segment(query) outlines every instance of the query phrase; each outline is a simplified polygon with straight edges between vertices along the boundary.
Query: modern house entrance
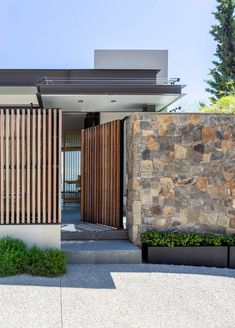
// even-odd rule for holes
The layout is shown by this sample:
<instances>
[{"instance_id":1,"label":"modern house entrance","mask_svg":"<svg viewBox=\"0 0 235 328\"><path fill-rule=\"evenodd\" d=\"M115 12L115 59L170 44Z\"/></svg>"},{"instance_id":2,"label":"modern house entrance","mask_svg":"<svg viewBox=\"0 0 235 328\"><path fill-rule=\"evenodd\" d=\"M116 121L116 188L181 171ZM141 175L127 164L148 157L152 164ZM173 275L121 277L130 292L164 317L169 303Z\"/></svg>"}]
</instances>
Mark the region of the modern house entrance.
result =
<instances>
[{"instance_id":1,"label":"modern house entrance","mask_svg":"<svg viewBox=\"0 0 235 328\"><path fill-rule=\"evenodd\" d=\"M95 52L93 69L0 69L0 106L2 107L0 123L3 127L0 132L0 213L1 233L21 238L29 244L35 244L45 247L60 247L62 222L62 231L72 226L76 230L78 226L82 227L81 234L85 231L124 232L126 225L122 223L125 216L125 200L126 181L125 160L122 151L123 137L121 120L133 113L154 112L164 111L168 106L183 96L182 90L184 85L179 84L179 78L168 78L168 52L164 50L158 51L127 50L123 51L105 51L99 50ZM148 130L148 124L144 121L136 130ZM131 222L127 222L130 231Z\"/></svg>"},{"instance_id":2,"label":"modern house entrance","mask_svg":"<svg viewBox=\"0 0 235 328\"><path fill-rule=\"evenodd\" d=\"M67 235L72 232L79 232L79 235L92 233L107 232L123 228L123 135L122 120L117 120L99 125L94 125L100 122L88 119L86 114L65 113L63 117L62 160L61 170L62 176L61 196L62 198L62 237ZM85 127L88 125L93 125L95 126Z\"/></svg>"}]
</instances>

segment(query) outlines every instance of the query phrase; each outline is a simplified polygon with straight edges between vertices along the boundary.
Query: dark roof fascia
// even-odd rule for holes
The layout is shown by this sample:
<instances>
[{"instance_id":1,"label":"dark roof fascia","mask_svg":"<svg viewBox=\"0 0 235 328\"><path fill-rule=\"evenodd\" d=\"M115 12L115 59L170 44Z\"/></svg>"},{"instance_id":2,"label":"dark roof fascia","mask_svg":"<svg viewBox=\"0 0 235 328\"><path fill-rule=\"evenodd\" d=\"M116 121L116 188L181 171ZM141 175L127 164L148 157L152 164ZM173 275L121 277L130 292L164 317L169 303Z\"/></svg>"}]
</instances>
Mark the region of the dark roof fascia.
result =
<instances>
[{"instance_id":1,"label":"dark roof fascia","mask_svg":"<svg viewBox=\"0 0 235 328\"><path fill-rule=\"evenodd\" d=\"M156 78L156 77L160 70L158 69L0 69L0 86L36 86L39 80L46 77L51 78L69 79L80 78L78 79L85 78L136 78Z\"/></svg>"},{"instance_id":2,"label":"dark roof fascia","mask_svg":"<svg viewBox=\"0 0 235 328\"><path fill-rule=\"evenodd\" d=\"M122 95L145 94L153 95L162 94L181 94L183 86L179 85L122 85L117 85L56 85L58 86L52 85L42 85L38 88L38 92L42 95L65 95L86 94L118 94Z\"/></svg>"}]
</instances>

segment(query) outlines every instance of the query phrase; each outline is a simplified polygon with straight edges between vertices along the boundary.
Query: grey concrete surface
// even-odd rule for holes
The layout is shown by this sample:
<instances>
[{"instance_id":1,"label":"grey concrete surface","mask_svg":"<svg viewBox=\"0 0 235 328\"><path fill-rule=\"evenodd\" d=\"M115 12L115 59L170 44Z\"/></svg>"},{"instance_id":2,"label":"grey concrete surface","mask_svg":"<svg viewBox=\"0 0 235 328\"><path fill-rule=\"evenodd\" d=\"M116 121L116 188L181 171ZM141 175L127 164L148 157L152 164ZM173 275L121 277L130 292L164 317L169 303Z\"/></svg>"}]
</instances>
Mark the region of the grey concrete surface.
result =
<instances>
[{"instance_id":1,"label":"grey concrete surface","mask_svg":"<svg viewBox=\"0 0 235 328\"><path fill-rule=\"evenodd\" d=\"M137 264L131 265L69 265L67 274L59 279L36 278L25 275L7 278L0 278L0 327L9 328L99 328L209 328L233 328L235 321L235 270L177 266Z\"/></svg>"},{"instance_id":2,"label":"grey concrete surface","mask_svg":"<svg viewBox=\"0 0 235 328\"><path fill-rule=\"evenodd\" d=\"M61 238L62 241L67 240L73 241L74 240L127 240L129 239L128 232L126 229L113 229L102 231L85 231L81 231L79 226L78 224L79 231L76 230L77 225L73 225L76 227L71 231L70 229L70 231L66 229L67 227L62 225Z\"/></svg>"},{"instance_id":3,"label":"grey concrete surface","mask_svg":"<svg viewBox=\"0 0 235 328\"><path fill-rule=\"evenodd\" d=\"M10 277L4 278L0 278L0 327L3 328L57 328L61 327L61 298L60 279L50 279L33 277L25 275Z\"/></svg>"},{"instance_id":4,"label":"grey concrete surface","mask_svg":"<svg viewBox=\"0 0 235 328\"><path fill-rule=\"evenodd\" d=\"M141 249L129 241L127 240L82 240L80 241L63 241L61 244L62 249L65 251L68 256L68 261L72 264L117 264L142 263L142 254Z\"/></svg>"},{"instance_id":5,"label":"grey concrete surface","mask_svg":"<svg viewBox=\"0 0 235 328\"><path fill-rule=\"evenodd\" d=\"M80 205L79 207L76 203L74 204L67 203L62 206L62 224L77 224L81 222L80 215Z\"/></svg>"}]
</instances>

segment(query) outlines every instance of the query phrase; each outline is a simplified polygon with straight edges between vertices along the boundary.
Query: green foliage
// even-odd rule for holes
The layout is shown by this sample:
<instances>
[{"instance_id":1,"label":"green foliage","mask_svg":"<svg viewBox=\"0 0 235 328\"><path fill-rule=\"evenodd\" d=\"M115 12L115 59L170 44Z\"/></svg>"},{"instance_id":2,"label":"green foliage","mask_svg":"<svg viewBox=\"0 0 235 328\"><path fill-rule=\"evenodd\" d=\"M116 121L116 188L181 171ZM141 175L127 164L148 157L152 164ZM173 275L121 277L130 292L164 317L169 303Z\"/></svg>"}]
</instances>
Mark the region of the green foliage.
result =
<instances>
[{"instance_id":1,"label":"green foliage","mask_svg":"<svg viewBox=\"0 0 235 328\"><path fill-rule=\"evenodd\" d=\"M22 241L18 240L11 239L10 237L5 237L1 239L0 240L0 276L6 276L18 274L23 273L26 267L27 257L27 250L25 245Z\"/></svg>"},{"instance_id":2,"label":"green foliage","mask_svg":"<svg viewBox=\"0 0 235 328\"><path fill-rule=\"evenodd\" d=\"M216 12L213 13L218 23L213 25L210 32L217 44L215 56L218 58L212 62L214 64L214 68L210 70L210 74L211 78L208 82L209 88L206 89L212 95L211 100L213 102L220 98L229 94L234 93L235 89L235 13L235 0L217 0L218 3Z\"/></svg>"},{"instance_id":3,"label":"green foliage","mask_svg":"<svg viewBox=\"0 0 235 328\"><path fill-rule=\"evenodd\" d=\"M229 235L202 235L195 233L188 233L166 232L162 232L154 230L152 231L145 232L141 234L141 239L142 243L151 246L163 246L167 247L188 246L235 246L235 236Z\"/></svg>"},{"instance_id":4,"label":"green foliage","mask_svg":"<svg viewBox=\"0 0 235 328\"><path fill-rule=\"evenodd\" d=\"M32 275L36 276L55 277L65 273L66 269L67 259L63 251L62 251L58 249L47 249L43 250L37 247L33 247L28 251L27 272Z\"/></svg>"},{"instance_id":5,"label":"green foliage","mask_svg":"<svg viewBox=\"0 0 235 328\"><path fill-rule=\"evenodd\" d=\"M66 268L67 260L65 253L61 250L57 249L47 249L43 250L36 247L29 249L28 250L22 240L13 239L9 237L5 237L0 240L0 276L7 276L19 274L24 273L28 273L32 275L51 277L55 277L60 275L66 272Z\"/></svg>"},{"instance_id":6,"label":"green foliage","mask_svg":"<svg viewBox=\"0 0 235 328\"><path fill-rule=\"evenodd\" d=\"M202 105L200 109L201 112L216 113L222 113L231 114L235 114L235 96L233 95L228 95L230 96L225 96L216 101L210 106Z\"/></svg>"}]
</instances>

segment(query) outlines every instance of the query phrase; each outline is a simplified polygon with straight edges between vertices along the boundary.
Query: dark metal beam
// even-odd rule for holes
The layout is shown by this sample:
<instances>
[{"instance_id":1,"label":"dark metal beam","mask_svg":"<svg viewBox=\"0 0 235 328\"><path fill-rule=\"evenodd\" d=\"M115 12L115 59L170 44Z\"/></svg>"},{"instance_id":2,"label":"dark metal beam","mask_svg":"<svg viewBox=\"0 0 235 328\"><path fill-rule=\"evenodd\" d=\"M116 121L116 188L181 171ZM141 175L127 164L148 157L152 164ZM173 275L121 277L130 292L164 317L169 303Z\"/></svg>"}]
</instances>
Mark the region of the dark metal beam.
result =
<instances>
[{"instance_id":1,"label":"dark metal beam","mask_svg":"<svg viewBox=\"0 0 235 328\"><path fill-rule=\"evenodd\" d=\"M160 70L152 69L153 70L147 69L148 70L142 69L91 69L0 69L0 86L34 86L38 84L36 83L46 77L51 78L57 78L67 80L77 78L116 78L144 78L148 79L155 78Z\"/></svg>"},{"instance_id":2,"label":"dark metal beam","mask_svg":"<svg viewBox=\"0 0 235 328\"><path fill-rule=\"evenodd\" d=\"M63 95L91 94L125 94L129 95L138 94L147 94L151 95L158 94L181 94L182 86L180 85L152 85L154 84L148 85L149 84L143 85L144 84L138 85L99 85L57 85L56 86L52 85L41 85L39 88L41 95L54 95L58 94Z\"/></svg>"}]
</instances>

